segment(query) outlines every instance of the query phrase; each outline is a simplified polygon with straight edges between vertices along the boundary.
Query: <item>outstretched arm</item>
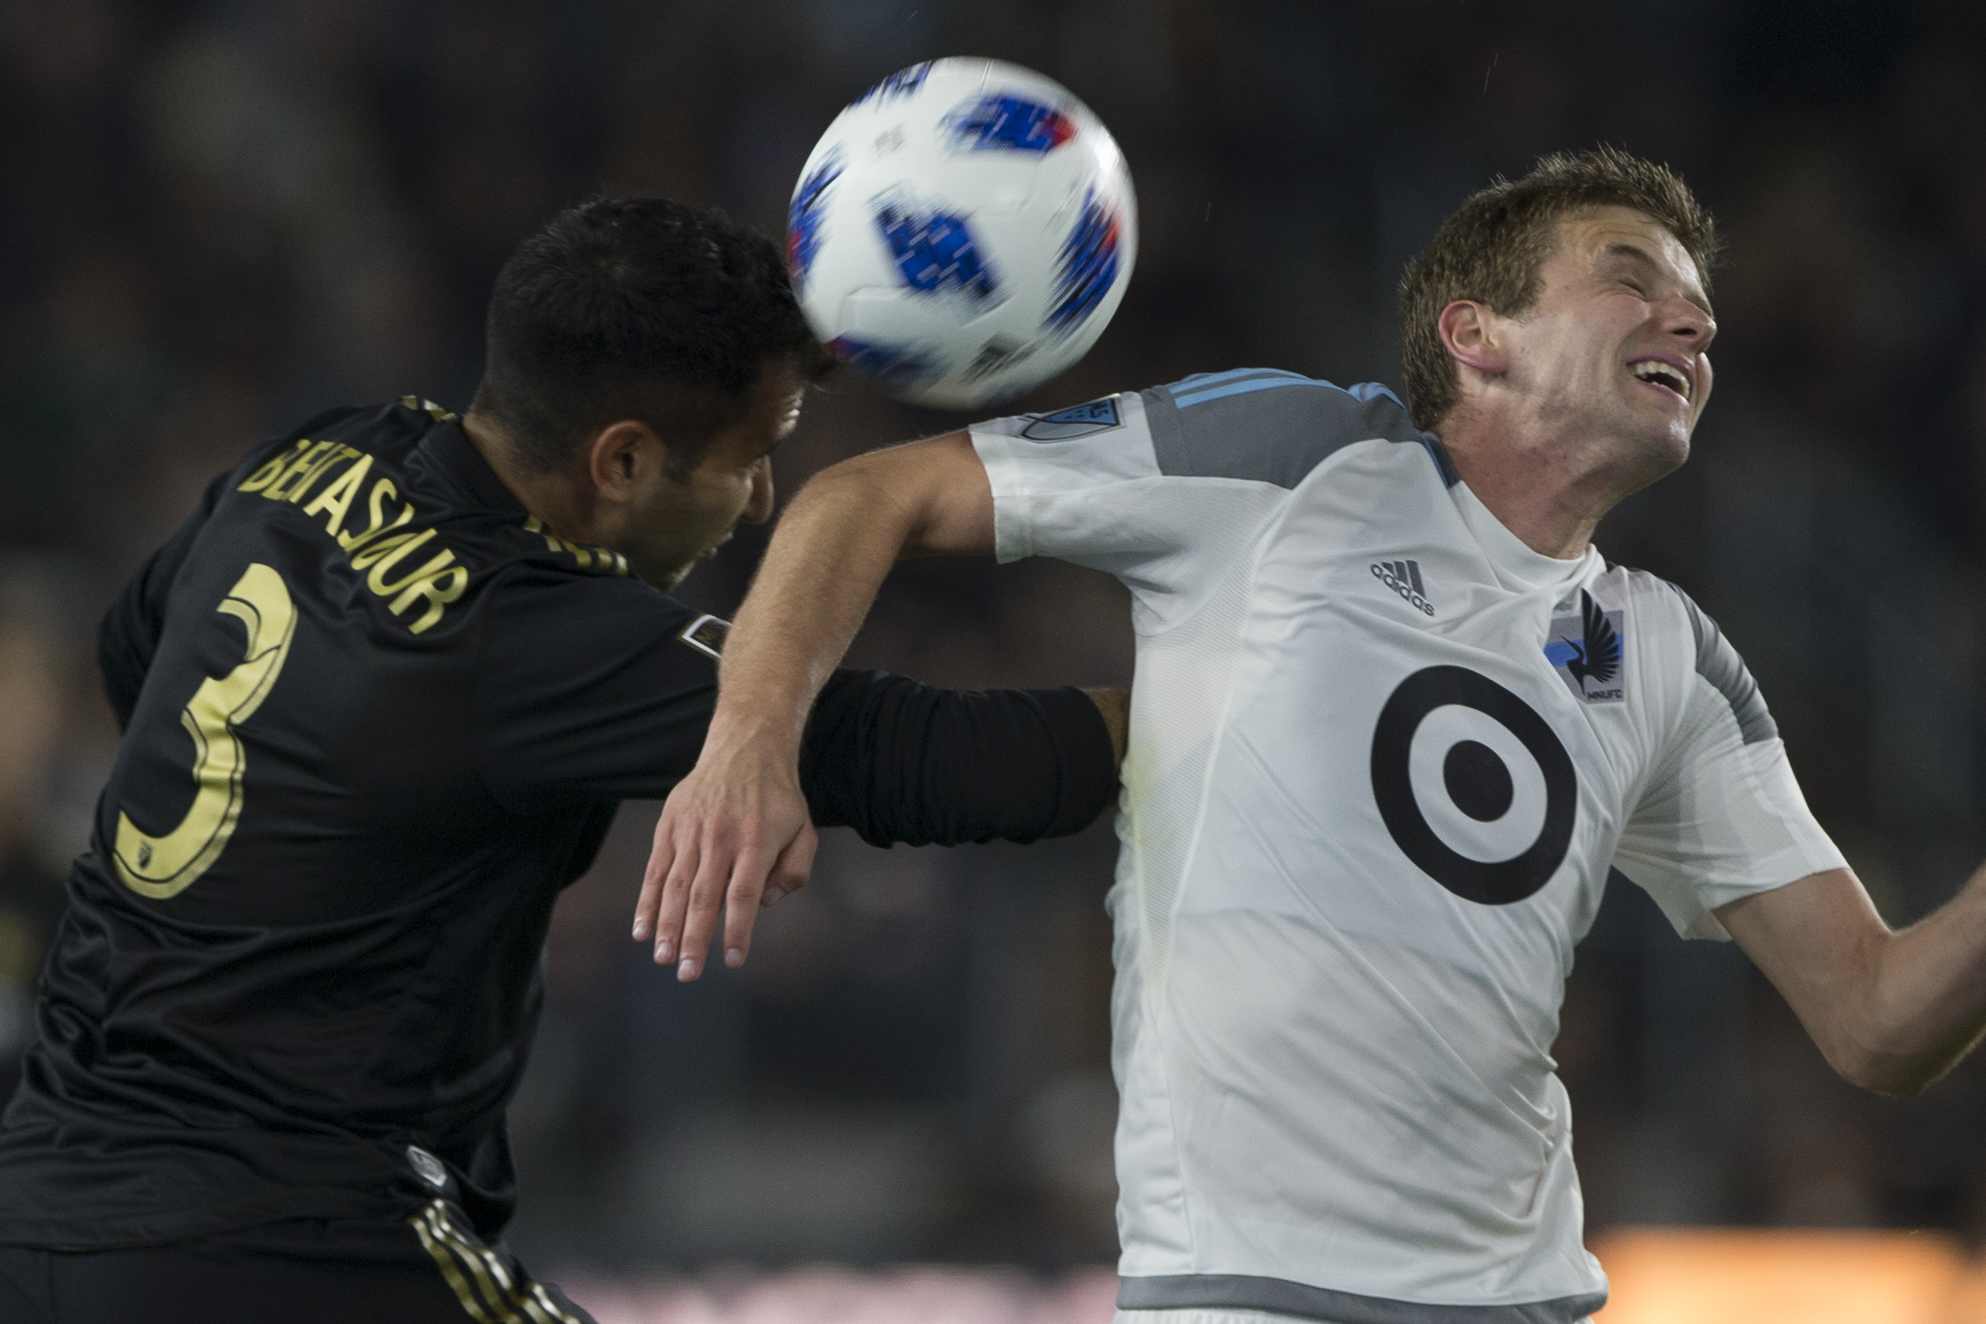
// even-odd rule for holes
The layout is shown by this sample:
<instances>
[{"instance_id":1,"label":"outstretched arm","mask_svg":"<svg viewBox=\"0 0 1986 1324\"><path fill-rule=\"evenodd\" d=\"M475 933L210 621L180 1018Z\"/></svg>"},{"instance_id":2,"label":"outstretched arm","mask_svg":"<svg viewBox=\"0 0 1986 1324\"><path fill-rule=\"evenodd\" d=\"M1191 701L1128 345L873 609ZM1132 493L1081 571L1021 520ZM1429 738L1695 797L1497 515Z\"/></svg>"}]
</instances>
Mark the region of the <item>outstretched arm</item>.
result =
<instances>
[{"instance_id":1,"label":"outstretched arm","mask_svg":"<svg viewBox=\"0 0 1986 1324\"><path fill-rule=\"evenodd\" d=\"M743 961L756 908L801 885L809 874L816 841L797 771L802 740L812 702L853 639L889 569L905 556L993 553L994 507L989 479L966 433L960 432L857 457L826 469L807 484L785 513L725 644L717 704L698 765L670 794L658 826L633 925L637 941L653 937L657 962L677 961L679 979L699 975L720 907L725 911L725 962L734 966Z\"/></svg>"},{"instance_id":2,"label":"outstretched arm","mask_svg":"<svg viewBox=\"0 0 1986 1324\"><path fill-rule=\"evenodd\" d=\"M1958 896L1930 916L1898 933L1890 931L1852 871L1838 868L1717 908L1718 919L1785 997L1832 1066L1849 1082L1886 1094L1916 1094L1961 1059L1986 1031L1986 868L1975 874Z\"/></svg>"}]
</instances>

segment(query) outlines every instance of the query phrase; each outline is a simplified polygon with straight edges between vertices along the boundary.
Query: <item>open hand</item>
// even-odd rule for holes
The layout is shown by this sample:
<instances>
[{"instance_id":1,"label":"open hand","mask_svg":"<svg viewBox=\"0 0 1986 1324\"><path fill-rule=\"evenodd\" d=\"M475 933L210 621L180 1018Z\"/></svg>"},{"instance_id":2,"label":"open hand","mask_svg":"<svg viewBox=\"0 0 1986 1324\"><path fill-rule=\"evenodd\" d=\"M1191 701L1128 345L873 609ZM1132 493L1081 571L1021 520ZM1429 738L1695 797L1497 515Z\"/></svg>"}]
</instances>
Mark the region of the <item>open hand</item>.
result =
<instances>
[{"instance_id":1,"label":"open hand","mask_svg":"<svg viewBox=\"0 0 1986 1324\"><path fill-rule=\"evenodd\" d=\"M693 981L701 974L721 909L724 916L723 962L734 969L745 961L757 911L807 882L818 841L798 779L797 758L785 752L770 755L751 742L728 748L715 743L715 732L696 768L670 793L657 826L634 921L633 936L638 942L653 937L656 963L676 962L679 981Z\"/></svg>"}]
</instances>

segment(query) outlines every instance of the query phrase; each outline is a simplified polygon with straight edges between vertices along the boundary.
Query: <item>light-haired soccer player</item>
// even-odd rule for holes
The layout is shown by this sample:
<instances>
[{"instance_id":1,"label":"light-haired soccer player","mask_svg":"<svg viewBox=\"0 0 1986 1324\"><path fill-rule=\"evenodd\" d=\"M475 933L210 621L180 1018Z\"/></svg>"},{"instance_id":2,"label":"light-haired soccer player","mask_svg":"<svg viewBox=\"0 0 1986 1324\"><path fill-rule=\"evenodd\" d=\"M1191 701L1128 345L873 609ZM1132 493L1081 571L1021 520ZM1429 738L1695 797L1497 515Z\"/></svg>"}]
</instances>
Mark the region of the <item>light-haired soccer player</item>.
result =
<instances>
[{"instance_id":1,"label":"light-haired soccer player","mask_svg":"<svg viewBox=\"0 0 1986 1324\"><path fill-rule=\"evenodd\" d=\"M1207 1321L1289 1317L1353 1324L1540 1324L1581 1319L1605 1302L1601 1266L1585 1251L1566 1096L1550 1060L1565 976L1613 866L1647 890L1684 935L1735 938L1784 994L1833 1065L1852 1082L1887 1093L1916 1091L1963 1056L1986 1026L1986 883L1904 932L1889 931L1804 802L1765 704L1736 652L1680 589L1604 560L1589 539L1614 503L1681 465L1710 391L1712 221L1670 171L1607 150L1545 159L1531 175L1471 196L1408 269L1403 298L1407 399L1263 369L1218 373L856 458L822 473L792 505L728 644L709 741L663 817L644 905L661 908L664 952L702 953L719 894L731 889L727 950L740 953L760 876L807 834L794 757L808 705L897 557L930 552L1054 556L1113 571L1131 588L1138 650L1120 821L1114 1009L1123 1318Z\"/></svg>"}]
</instances>

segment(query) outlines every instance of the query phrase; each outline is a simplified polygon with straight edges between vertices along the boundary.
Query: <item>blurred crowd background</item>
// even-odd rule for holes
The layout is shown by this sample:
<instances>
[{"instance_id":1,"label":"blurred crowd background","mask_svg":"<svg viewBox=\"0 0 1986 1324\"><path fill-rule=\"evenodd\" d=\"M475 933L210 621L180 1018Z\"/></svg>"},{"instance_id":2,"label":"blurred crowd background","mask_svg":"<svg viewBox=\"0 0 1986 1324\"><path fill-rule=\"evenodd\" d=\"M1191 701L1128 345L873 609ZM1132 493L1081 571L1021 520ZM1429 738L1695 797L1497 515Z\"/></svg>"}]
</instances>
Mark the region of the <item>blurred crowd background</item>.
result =
<instances>
[{"instance_id":1,"label":"blurred crowd background","mask_svg":"<svg viewBox=\"0 0 1986 1324\"><path fill-rule=\"evenodd\" d=\"M1464 194L1550 150L1611 142L1679 167L1722 220L1731 256L1716 278L1718 387L1691 465L1606 521L1602 550L1685 584L1743 650L1772 704L1809 797L1895 924L1923 915L1962 883L1983 852L1986 557L1986 8L1835 0L1399 0L1361 5L1281 0L0 0L0 1076L19 1052L35 969L116 740L93 666L93 622L127 575L252 441L330 404L418 394L461 408L477 380L486 285L511 245L560 207L593 194L648 192L719 206L776 234L802 159L837 108L885 73L937 54L991 54L1041 69L1084 97L1120 138L1139 190L1143 238L1130 294L1095 352L1024 405L1051 408L1200 371L1259 364L1397 385L1396 277ZM681 988L625 936L656 805L629 805L592 876L567 893L551 944L549 1011L514 1119L524 1199L513 1239L527 1258L609 1272L723 1262L957 1260L1057 1269L1111 1260L1108 827L1044 846L876 851L829 832L814 885L767 915L749 967ZM1914 1101L1884 1101L1838 1084L1769 986L1727 945L1681 942L1635 889L1618 886L1577 958L1560 1041L1592 1221L1934 1227L1986 1237L1986 1058ZM945 563L900 570L854 659L957 685L1128 682L1132 649L1123 594L1111 580L1064 566ZM817 394L776 468L785 491L834 458L964 421L895 406L845 374ZM743 535L684 587L692 606L728 613L764 543Z\"/></svg>"}]
</instances>

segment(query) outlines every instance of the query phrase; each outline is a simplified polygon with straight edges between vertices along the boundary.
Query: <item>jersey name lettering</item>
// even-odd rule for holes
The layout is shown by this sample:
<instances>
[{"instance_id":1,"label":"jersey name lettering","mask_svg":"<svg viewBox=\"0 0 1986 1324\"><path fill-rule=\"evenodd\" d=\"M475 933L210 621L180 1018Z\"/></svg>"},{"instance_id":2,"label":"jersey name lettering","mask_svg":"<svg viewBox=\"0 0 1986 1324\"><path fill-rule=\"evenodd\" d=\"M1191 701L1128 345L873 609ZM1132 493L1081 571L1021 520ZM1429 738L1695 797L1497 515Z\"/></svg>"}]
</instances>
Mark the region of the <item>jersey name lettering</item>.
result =
<instances>
[{"instance_id":1,"label":"jersey name lettering","mask_svg":"<svg viewBox=\"0 0 1986 1324\"><path fill-rule=\"evenodd\" d=\"M433 528L401 530L414 522L416 513L410 501L402 504L396 516L388 517L387 503L399 500L399 489L392 479L382 476L372 483L366 506L371 521L358 533L347 531L344 525L373 466L375 457L340 442L299 440L291 451L268 461L236 489L299 505L306 516L325 516L324 529L347 554L353 569L367 571L364 582L372 594L388 599L387 610L398 618L420 603L426 608L408 623L410 633L420 635L440 621L447 606L463 596L470 573L444 546L417 567L393 579L401 562L436 536ZM350 462L307 506L303 501L317 481L340 462Z\"/></svg>"}]
</instances>

